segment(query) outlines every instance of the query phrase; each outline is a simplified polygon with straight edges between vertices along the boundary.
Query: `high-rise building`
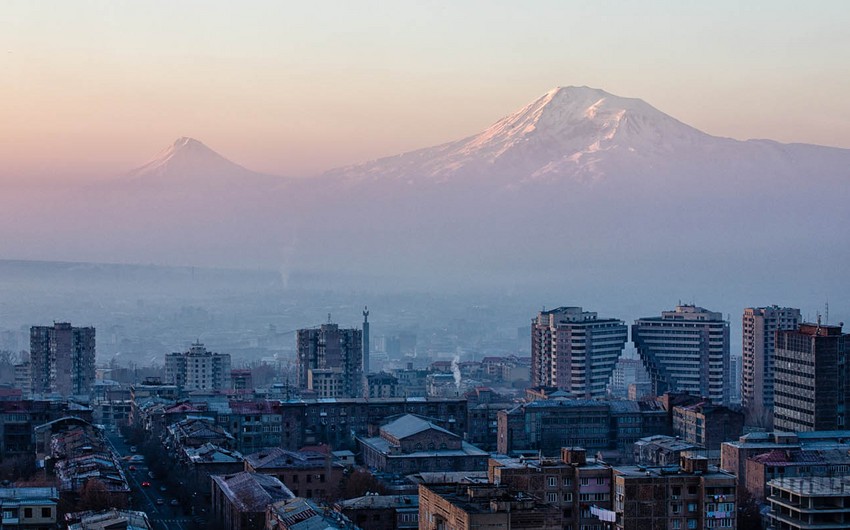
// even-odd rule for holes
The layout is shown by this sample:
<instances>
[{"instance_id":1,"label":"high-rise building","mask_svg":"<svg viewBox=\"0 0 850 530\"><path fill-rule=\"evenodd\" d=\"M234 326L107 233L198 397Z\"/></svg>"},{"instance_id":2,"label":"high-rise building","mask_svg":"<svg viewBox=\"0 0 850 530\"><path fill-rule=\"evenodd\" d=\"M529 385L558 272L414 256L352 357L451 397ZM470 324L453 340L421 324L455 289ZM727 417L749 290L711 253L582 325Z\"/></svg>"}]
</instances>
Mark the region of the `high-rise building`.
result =
<instances>
[{"instance_id":1,"label":"high-rise building","mask_svg":"<svg viewBox=\"0 0 850 530\"><path fill-rule=\"evenodd\" d=\"M361 329L340 329L337 324L327 323L317 328L301 329L297 331L297 375L299 388L313 390L311 382L338 380L339 388L333 392L338 397L362 397L364 392L363 369L363 346ZM338 373L338 377L334 377L334 373Z\"/></svg>"},{"instance_id":2,"label":"high-rise building","mask_svg":"<svg viewBox=\"0 0 850 530\"><path fill-rule=\"evenodd\" d=\"M176 385L181 391L208 390L222 390L231 388L231 355L210 352L200 343L194 343L188 351L165 354L165 383L169 385Z\"/></svg>"},{"instance_id":3,"label":"high-rise building","mask_svg":"<svg viewBox=\"0 0 850 530\"><path fill-rule=\"evenodd\" d=\"M774 355L774 430L794 432L809 431L842 430L847 428L847 408L850 404L850 385L848 379L850 368L846 358L850 334L843 333L841 326L833 326L805 323L800 325L798 330L777 331Z\"/></svg>"},{"instance_id":4,"label":"high-rise building","mask_svg":"<svg viewBox=\"0 0 850 530\"><path fill-rule=\"evenodd\" d=\"M628 333L627 325L616 319L599 319L596 312L584 312L581 307L561 307L553 310L540 312L531 324L532 386L543 386L556 387L572 393L576 397L589 398L604 397L614 368L624 348Z\"/></svg>"},{"instance_id":5,"label":"high-rise building","mask_svg":"<svg viewBox=\"0 0 850 530\"><path fill-rule=\"evenodd\" d=\"M370 325L368 321L369 312L368 307L364 307L363 316L364 317L362 333L363 367L363 372L365 376L371 373L370 368Z\"/></svg>"},{"instance_id":6,"label":"high-rise building","mask_svg":"<svg viewBox=\"0 0 850 530\"><path fill-rule=\"evenodd\" d=\"M619 358L612 375L610 387L611 394L615 397L625 398L628 394L629 385L637 383L644 383L648 382L648 376L642 362L636 358Z\"/></svg>"},{"instance_id":7,"label":"high-rise building","mask_svg":"<svg viewBox=\"0 0 850 530\"><path fill-rule=\"evenodd\" d=\"M723 320L722 314L691 305L678 305L674 311L663 311L661 317L639 318L632 327L632 339L649 374L655 395L660 395L666 392L683 392L708 398L715 404L729 405L729 394L728 390L730 354L729 329L728 322Z\"/></svg>"},{"instance_id":8,"label":"high-rise building","mask_svg":"<svg viewBox=\"0 0 850 530\"><path fill-rule=\"evenodd\" d=\"M774 392L774 352L777 330L796 330L801 320L800 309L779 307L774 305L769 307L749 308L744 309L742 324L742 344L743 366L741 374L741 403L744 408L748 425L771 429L773 422Z\"/></svg>"},{"instance_id":9,"label":"high-rise building","mask_svg":"<svg viewBox=\"0 0 850 530\"><path fill-rule=\"evenodd\" d=\"M72 327L70 323L56 323L52 326L32 326L30 332L30 366L32 393L40 395L55 394L66 396L88 394L95 379L95 327Z\"/></svg>"}]
</instances>

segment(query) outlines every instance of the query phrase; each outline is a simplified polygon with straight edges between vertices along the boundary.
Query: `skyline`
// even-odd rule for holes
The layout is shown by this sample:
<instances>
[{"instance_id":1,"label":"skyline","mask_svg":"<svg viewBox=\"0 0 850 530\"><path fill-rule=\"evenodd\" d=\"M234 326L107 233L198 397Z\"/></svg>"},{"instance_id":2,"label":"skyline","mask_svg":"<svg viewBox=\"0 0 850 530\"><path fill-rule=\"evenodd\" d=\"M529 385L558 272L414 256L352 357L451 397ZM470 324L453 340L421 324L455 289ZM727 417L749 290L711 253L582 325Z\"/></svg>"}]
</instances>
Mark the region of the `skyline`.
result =
<instances>
[{"instance_id":1,"label":"skyline","mask_svg":"<svg viewBox=\"0 0 850 530\"><path fill-rule=\"evenodd\" d=\"M0 12L6 31L2 67L13 79L0 90L0 154L6 166L0 177L7 182L56 178L70 181L112 177L137 167L179 136L192 136L253 171L297 177L459 139L476 132L556 86L587 85L627 97L636 97L709 134L740 139L759 138L850 148L850 103L844 98L850 79L840 66L850 62L850 38L840 33L850 20L850 9L837 2L800 7L790 2L771 3L768 12L730 2L694 7L664 1L649 8L635 3L608 4L539 2L527 7L506 3L426 4L403 3L380 8L334 2L313 6L256 2L244 7L227 2L167 4L10 2Z\"/></svg>"}]
</instances>

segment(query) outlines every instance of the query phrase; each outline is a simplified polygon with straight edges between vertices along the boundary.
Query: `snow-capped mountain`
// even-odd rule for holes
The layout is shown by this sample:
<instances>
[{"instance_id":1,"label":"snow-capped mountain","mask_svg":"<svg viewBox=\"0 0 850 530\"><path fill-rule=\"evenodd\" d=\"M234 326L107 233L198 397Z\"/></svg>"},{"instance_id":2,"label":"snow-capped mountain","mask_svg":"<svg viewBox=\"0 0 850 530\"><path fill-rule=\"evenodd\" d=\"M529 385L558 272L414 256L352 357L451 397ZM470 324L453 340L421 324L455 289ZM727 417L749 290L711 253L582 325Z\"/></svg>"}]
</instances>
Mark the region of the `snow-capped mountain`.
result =
<instances>
[{"instance_id":1,"label":"snow-capped mountain","mask_svg":"<svg viewBox=\"0 0 850 530\"><path fill-rule=\"evenodd\" d=\"M131 182L137 185L146 185L158 187L172 185L190 185L209 186L242 185L261 182L266 183L275 177L252 171L231 161L214 151L198 140L187 137L180 137L145 164L125 174L122 180Z\"/></svg>"},{"instance_id":2,"label":"snow-capped mountain","mask_svg":"<svg viewBox=\"0 0 850 530\"><path fill-rule=\"evenodd\" d=\"M394 178L409 181L443 182L455 179L475 177L490 179L511 186L544 181L593 182L625 176L659 176L669 172L692 171L720 164L725 172L735 173L753 168L770 172L788 173L790 164L804 162L814 146L786 145L768 141L740 141L712 136L683 123L639 99L619 97L598 89L586 87L560 87L551 90L519 110L501 119L479 134L437 146L329 171L326 176L358 181ZM850 151L837 149L832 154L850 158Z\"/></svg>"}]
</instances>

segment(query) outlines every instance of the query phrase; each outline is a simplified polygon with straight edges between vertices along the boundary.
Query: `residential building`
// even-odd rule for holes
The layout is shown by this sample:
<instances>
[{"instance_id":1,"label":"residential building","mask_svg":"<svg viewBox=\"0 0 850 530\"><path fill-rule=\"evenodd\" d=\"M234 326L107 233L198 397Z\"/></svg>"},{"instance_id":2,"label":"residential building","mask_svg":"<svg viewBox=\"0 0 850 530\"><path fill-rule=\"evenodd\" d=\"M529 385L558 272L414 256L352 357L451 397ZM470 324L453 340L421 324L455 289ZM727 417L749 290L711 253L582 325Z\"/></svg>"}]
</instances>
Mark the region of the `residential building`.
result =
<instances>
[{"instance_id":1,"label":"residential building","mask_svg":"<svg viewBox=\"0 0 850 530\"><path fill-rule=\"evenodd\" d=\"M775 450L748 458L746 462L746 469L745 482L739 481L739 486L744 486L758 502L764 502L766 496L769 492L768 484L772 479L781 478L822 476L827 477L843 476L850 473L850 455L846 448L836 448L826 449Z\"/></svg>"},{"instance_id":2,"label":"residential building","mask_svg":"<svg viewBox=\"0 0 850 530\"><path fill-rule=\"evenodd\" d=\"M737 524L736 479L734 475L709 467L704 457L683 456L680 466L654 468L630 466L614 467L614 497L613 510L616 516L615 527L619 530L673 529L677 530L722 528L735 529Z\"/></svg>"},{"instance_id":3,"label":"residential building","mask_svg":"<svg viewBox=\"0 0 850 530\"><path fill-rule=\"evenodd\" d=\"M251 369L231 369L231 386L233 390L242 391L253 390L253 377Z\"/></svg>"},{"instance_id":4,"label":"residential building","mask_svg":"<svg viewBox=\"0 0 850 530\"><path fill-rule=\"evenodd\" d=\"M231 355L210 352L200 343L194 343L188 351L170 353L165 356L165 384L170 385L176 385L181 391L186 392L198 390L221 390L231 388Z\"/></svg>"},{"instance_id":5,"label":"residential building","mask_svg":"<svg viewBox=\"0 0 850 530\"><path fill-rule=\"evenodd\" d=\"M742 435L744 420L744 414L739 411L706 402L701 402L696 404L683 406L674 406L672 410L672 425L673 435L679 437L684 441L697 445L705 449L713 451L720 450L721 443L737 439Z\"/></svg>"},{"instance_id":6,"label":"residential building","mask_svg":"<svg viewBox=\"0 0 850 530\"><path fill-rule=\"evenodd\" d=\"M278 502L296 498L292 492L275 477L256 473L244 472L227 475L212 475L212 515L215 521L221 525L224 530L262 530L266 525L267 507Z\"/></svg>"},{"instance_id":7,"label":"residential building","mask_svg":"<svg viewBox=\"0 0 850 530\"><path fill-rule=\"evenodd\" d=\"M399 384L399 380L394 376L386 372L380 372L376 373L371 373L366 376L367 380L368 398L393 398L401 396L402 394Z\"/></svg>"},{"instance_id":8,"label":"residential building","mask_svg":"<svg viewBox=\"0 0 850 530\"><path fill-rule=\"evenodd\" d=\"M653 435L639 440L633 445L634 457L634 464L638 466L659 467L678 466L681 461L681 456L701 452L705 449L696 444L684 441L677 437L662 435Z\"/></svg>"},{"instance_id":9,"label":"residential building","mask_svg":"<svg viewBox=\"0 0 850 530\"><path fill-rule=\"evenodd\" d=\"M349 519L339 512L327 509L308 499L302 498L294 498L279 501L269 505L266 510L265 523L265 529L270 530L360 530L360 527L355 526ZM364 525L363 530L372 528Z\"/></svg>"},{"instance_id":10,"label":"residential building","mask_svg":"<svg viewBox=\"0 0 850 530\"><path fill-rule=\"evenodd\" d=\"M556 508L543 502L526 492L492 484L419 484L419 528L429 530L469 530L485 528L552 530L561 530L559 515Z\"/></svg>"},{"instance_id":11,"label":"residential building","mask_svg":"<svg viewBox=\"0 0 850 530\"><path fill-rule=\"evenodd\" d=\"M334 462L332 455L313 451L291 451L277 447L244 456L244 471L274 476L290 489L295 496L321 500L330 500L335 498L338 493L339 487L343 479L345 467L341 464Z\"/></svg>"},{"instance_id":12,"label":"residential building","mask_svg":"<svg viewBox=\"0 0 850 530\"><path fill-rule=\"evenodd\" d=\"M407 414L381 427L379 436L358 438L365 465L383 472L402 474L409 474L418 471L469 471L486 469L488 453L462 440L460 436L445 429L421 417Z\"/></svg>"},{"instance_id":13,"label":"residential building","mask_svg":"<svg viewBox=\"0 0 850 530\"><path fill-rule=\"evenodd\" d=\"M613 371L627 341L628 329L622 321L615 319L599 319L596 312L584 312L581 307L561 307L553 310L540 312L532 322L531 329L532 340L531 345L532 360L531 381L532 386L553 386L569 392L575 397L588 398L604 397Z\"/></svg>"},{"instance_id":14,"label":"residential building","mask_svg":"<svg viewBox=\"0 0 850 530\"><path fill-rule=\"evenodd\" d=\"M545 458L526 457L512 458L499 455L491 458L489 462L488 475L489 482L494 485L507 486L512 490L526 492L555 509L559 528L592 528L599 523L599 519L588 510L590 505L607 510L611 509L612 472L610 467L592 459L588 460L584 448L565 448L561 450L560 458Z\"/></svg>"},{"instance_id":15,"label":"residential building","mask_svg":"<svg viewBox=\"0 0 850 530\"><path fill-rule=\"evenodd\" d=\"M582 447L593 454L599 451L614 451L628 461L633 453L632 446L638 439L655 434L671 434L667 411L657 401L609 401L574 399L550 399L521 404L510 409L497 412L498 430L497 451L503 454L516 454L532 451L548 456L558 456L564 446Z\"/></svg>"},{"instance_id":16,"label":"residential building","mask_svg":"<svg viewBox=\"0 0 850 530\"><path fill-rule=\"evenodd\" d=\"M15 387L21 389L21 399L31 399L32 395L32 380L31 365L29 361L14 365L15 375Z\"/></svg>"},{"instance_id":17,"label":"residential building","mask_svg":"<svg viewBox=\"0 0 850 530\"><path fill-rule=\"evenodd\" d=\"M672 311L663 311L661 317L650 317L638 319L632 327L632 339L652 381L654 395L660 395L666 392L683 392L708 398L715 404L729 405L729 394L728 390L730 354L729 325L720 312L714 312L692 305L679 305Z\"/></svg>"},{"instance_id":18,"label":"residential building","mask_svg":"<svg viewBox=\"0 0 850 530\"><path fill-rule=\"evenodd\" d=\"M649 379L648 375L640 359L634 358L620 358L617 363L613 372L610 387L610 393L615 397L624 398L628 398L628 389L631 384L648 383Z\"/></svg>"},{"instance_id":19,"label":"residential building","mask_svg":"<svg viewBox=\"0 0 850 530\"><path fill-rule=\"evenodd\" d=\"M802 320L799 309L774 306L744 309L742 321L742 357L743 365L741 373L741 403L744 408L748 425L769 429L773 428L774 386L774 356L777 331L796 330Z\"/></svg>"},{"instance_id":20,"label":"residential building","mask_svg":"<svg viewBox=\"0 0 850 530\"><path fill-rule=\"evenodd\" d=\"M850 527L850 477L844 476L826 477L822 475L802 478L779 478L771 480L768 484L770 494L767 499L770 509L766 517L768 530L840 529Z\"/></svg>"},{"instance_id":21,"label":"residential building","mask_svg":"<svg viewBox=\"0 0 850 530\"><path fill-rule=\"evenodd\" d=\"M93 512L93 511L70 513L65 515L65 522L68 530L152 530L152 526L146 513L141 511L121 510L113 508L108 510Z\"/></svg>"},{"instance_id":22,"label":"residential building","mask_svg":"<svg viewBox=\"0 0 850 530\"><path fill-rule=\"evenodd\" d=\"M59 495L57 489L52 487L2 487L0 491L0 511L3 529L39 530L56 528L57 522L57 506L59 502Z\"/></svg>"},{"instance_id":23,"label":"residential building","mask_svg":"<svg viewBox=\"0 0 850 530\"><path fill-rule=\"evenodd\" d=\"M86 396L95 380L95 327L72 327L70 323L56 323L52 326L33 326L30 330L30 356L31 392L36 395L57 394L63 396Z\"/></svg>"},{"instance_id":24,"label":"residential building","mask_svg":"<svg viewBox=\"0 0 850 530\"><path fill-rule=\"evenodd\" d=\"M334 506L335 510L345 515L348 519L361 528L372 530L413 530L419 528L419 502L418 495L370 495L339 501Z\"/></svg>"},{"instance_id":25,"label":"residential building","mask_svg":"<svg viewBox=\"0 0 850 530\"><path fill-rule=\"evenodd\" d=\"M331 374L335 373L339 374L341 388L337 397L362 397L364 392L363 373L363 354L362 331L357 329L340 329L337 324L328 323L315 328L297 330L297 380L299 388L313 390L311 372L330 370ZM325 379L326 372L320 372Z\"/></svg>"},{"instance_id":26,"label":"residential building","mask_svg":"<svg viewBox=\"0 0 850 530\"><path fill-rule=\"evenodd\" d=\"M844 429L846 425L847 411L850 404L850 364L846 359L848 340L841 327L806 323L800 325L798 330L777 331L774 358L774 429L792 432Z\"/></svg>"}]
</instances>

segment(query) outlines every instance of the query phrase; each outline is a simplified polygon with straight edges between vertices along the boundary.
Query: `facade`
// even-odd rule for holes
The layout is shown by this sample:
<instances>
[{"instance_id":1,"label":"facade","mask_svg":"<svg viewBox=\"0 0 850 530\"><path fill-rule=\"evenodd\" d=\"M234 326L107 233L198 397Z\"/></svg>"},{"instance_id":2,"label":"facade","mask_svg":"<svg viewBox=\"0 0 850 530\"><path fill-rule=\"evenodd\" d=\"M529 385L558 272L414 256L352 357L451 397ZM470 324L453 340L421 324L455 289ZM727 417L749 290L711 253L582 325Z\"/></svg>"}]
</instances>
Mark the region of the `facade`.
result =
<instances>
[{"instance_id":1,"label":"facade","mask_svg":"<svg viewBox=\"0 0 850 530\"><path fill-rule=\"evenodd\" d=\"M0 514L2 514L2 528L9 529L46 530L56 528L57 520L57 507L59 500L59 495L56 488L48 487L23 487L19 488L5 487L0 489Z\"/></svg>"},{"instance_id":2,"label":"facade","mask_svg":"<svg viewBox=\"0 0 850 530\"><path fill-rule=\"evenodd\" d=\"M413 530L419 528L419 502L418 495L368 495L361 497L338 501L334 508L359 527L371 530Z\"/></svg>"},{"instance_id":3,"label":"facade","mask_svg":"<svg viewBox=\"0 0 850 530\"><path fill-rule=\"evenodd\" d=\"M394 398L402 395L399 385L399 380L394 376L385 372L371 373L366 376L367 380L368 398Z\"/></svg>"},{"instance_id":4,"label":"facade","mask_svg":"<svg viewBox=\"0 0 850 530\"><path fill-rule=\"evenodd\" d=\"M91 327L74 328L70 323L56 323L52 326L32 326L30 332L30 358L31 390L33 394L39 395L58 394L62 396L86 395L95 381L95 328Z\"/></svg>"},{"instance_id":5,"label":"facade","mask_svg":"<svg viewBox=\"0 0 850 530\"><path fill-rule=\"evenodd\" d=\"M599 319L596 312L584 312L581 307L561 307L553 310L540 312L531 324L531 349L532 357L531 386L551 386L570 392L574 397L589 398L604 397L613 371L627 341L628 329L622 321L614 319Z\"/></svg>"},{"instance_id":6,"label":"facade","mask_svg":"<svg viewBox=\"0 0 850 530\"><path fill-rule=\"evenodd\" d=\"M680 406L674 406L672 410L672 426L673 434L686 442L691 443L712 451L719 450L722 443L738 439L742 435L744 420L743 413L724 406L718 406L705 402L692 405Z\"/></svg>"},{"instance_id":7,"label":"facade","mask_svg":"<svg viewBox=\"0 0 850 530\"><path fill-rule=\"evenodd\" d=\"M767 530L840 529L850 527L850 476L826 477L820 476L803 478L780 478L772 480L768 483L770 494L767 499L771 509L767 515Z\"/></svg>"},{"instance_id":8,"label":"facade","mask_svg":"<svg viewBox=\"0 0 850 530\"><path fill-rule=\"evenodd\" d=\"M778 478L807 477L818 476L829 477L842 476L850 472L850 455L847 450L835 447L831 449L775 450L748 458L746 464L745 482L739 481L739 485L743 485L758 502L764 502L766 496L769 492L767 485L771 480Z\"/></svg>"},{"instance_id":9,"label":"facade","mask_svg":"<svg viewBox=\"0 0 850 530\"><path fill-rule=\"evenodd\" d=\"M850 403L850 366L846 361L847 346L850 342L839 326L827 326L818 324L801 324L798 330L777 332L774 359L774 425L777 430L793 432L845 429L847 408Z\"/></svg>"},{"instance_id":10,"label":"facade","mask_svg":"<svg viewBox=\"0 0 850 530\"><path fill-rule=\"evenodd\" d=\"M528 493L507 487L488 484L419 484L419 528L426 530L469 530L485 528L498 529L514 529L561 530L557 511L554 507L543 503Z\"/></svg>"},{"instance_id":11,"label":"facade","mask_svg":"<svg viewBox=\"0 0 850 530\"><path fill-rule=\"evenodd\" d=\"M634 454L634 464L639 466L658 467L677 466L681 461L681 456L701 452L703 448L695 444L683 441L678 437L655 435L638 440L633 446Z\"/></svg>"},{"instance_id":12,"label":"facade","mask_svg":"<svg viewBox=\"0 0 850 530\"><path fill-rule=\"evenodd\" d=\"M627 398L629 386L633 384L648 383L649 379L642 362L638 359L621 358L618 361L612 374L610 389L611 394L615 397L623 398Z\"/></svg>"},{"instance_id":13,"label":"facade","mask_svg":"<svg viewBox=\"0 0 850 530\"><path fill-rule=\"evenodd\" d=\"M30 362L23 362L14 366L15 376L15 387L21 389L21 399L30 399L32 396L32 375Z\"/></svg>"},{"instance_id":14,"label":"facade","mask_svg":"<svg viewBox=\"0 0 850 530\"><path fill-rule=\"evenodd\" d=\"M363 377L363 354L362 331L357 329L340 329L336 324L328 323L315 328L297 330L297 381L300 389L315 390L311 385L311 371L319 371L323 379L328 369L331 374L337 373L340 380L340 390L333 392L340 394L332 397L362 397L364 388Z\"/></svg>"},{"instance_id":15,"label":"facade","mask_svg":"<svg viewBox=\"0 0 850 530\"><path fill-rule=\"evenodd\" d=\"M211 390L231 389L231 360L230 355L210 352L200 343L194 343L187 352L176 352L165 355L165 384L170 385L175 385L182 391Z\"/></svg>"},{"instance_id":16,"label":"facade","mask_svg":"<svg viewBox=\"0 0 850 530\"><path fill-rule=\"evenodd\" d=\"M380 428L380 435L376 437L358 438L365 466L384 472L403 474L409 474L419 471L469 471L486 469L488 454L474 446L463 441L460 436L445 429L423 418L408 414Z\"/></svg>"},{"instance_id":17,"label":"facade","mask_svg":"<svg viewBox=\"0 0 850 530\"><path fill-rule=\"evenodd\" d=\"M621 530L677 530L721 528L734 530L737 526L736 481L735 475L708 468L706 459L701 457L683 457L680 466L669 468L651 468L628 466L614 468L614 511L616 515L616 529Z\"/></svg>"},{"instance_id":18,"label":"facade","mask_svg":"<svg viewBox=\"0 0 850 530\"><path fill-rule=\"evenodd\" d=\"M215 475L211 477L212 505L212 515L224 530L261 530L266 526L267 507L278 502L296 498L278 479L271 476L246 472L241 472L229 475Z\"/></svg>"},{"instance_id":19,"label":"facade","mask_svg":"<svg viewBox=\"0 0 850 530\"><path fill-rule=\"evenodd\" d=\"M242 391L253 390L253 375L251 369L231 369L231 385L233 390Z\"/></svg>"},{"instance_id":20,"label":"facade","mask_svg":"<svg viewBox=\"0 0 850 530\"><path fill-rule=\"evenodd\" d=\"M728 389L730 356L729 326L720 313L691 305L678 305L674 311L663 311L661 317L639 318L632 327L632 339L640 357L649 374L655 396L667 392L685 392L693 395L707 397L715 404L729 405Z\"/></svg>"},{"instance_id":21,"label":"facade","mask_svg":"<svg viewBox=\"0 0 850 530\"><path fill-rule=\"evenodd\" d=\"M580 448L563 448L560 458L511 458L500 456L495 456L489 460L488 479L491 484L507 486L512 490L526 492L555 509L559 528L592 528L600 523L598 517L590 512L590 504L605 510L611 510L612 471L610 467L586 458L586 452Z\"/></svg>"},{"instance_id":22,"label":"facade","mask_svg":"<svg viewBox=\"0 0 850 530\"><path fill-rule=\"evenodd\" d=\"M743 365L741 375L741 403L744 408L748 425L771 429L773 422L774 390L774 354L777 331L796 330L802 320L799 309L774 306L769 307L749 308L744 309L742 324L742 339Z\"/></svg>"},{"instance_id":23,"label":"facade","mask_svg":"<svg viewBox=\"0 0 850 530\"><path fill-rule=\"evenodd\" d=\"M245 456L244 463L244 471L274 476L290 489L295 496L321 500L329 500L335 498L344 475L344 466L333 461L332 455L311 451L290 451L280 448L273 448Z\"/></svg>"},{"instance_id":24,"label":"facade","mask_svg":"<svg viewBox=\"0 0 850 530\"><path fill-rule=\"evenodd\" d=\"M548 456L558 456L564 446L582 447L594 454L599 451L616 451L622 457L628 459L632 456L632 445L641 438L655 434L671 434L667 412L658 402L610 401L571 399L553 399L536 401L515 406L511 409L498 412L498 428L497 451L503 454L512 454L533 451Z\"/></svg>"}]
</instances>

